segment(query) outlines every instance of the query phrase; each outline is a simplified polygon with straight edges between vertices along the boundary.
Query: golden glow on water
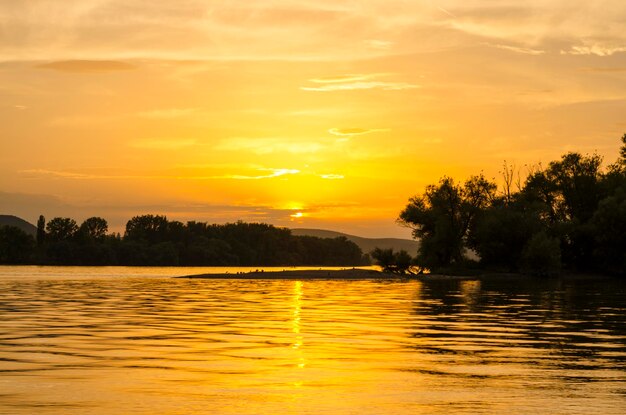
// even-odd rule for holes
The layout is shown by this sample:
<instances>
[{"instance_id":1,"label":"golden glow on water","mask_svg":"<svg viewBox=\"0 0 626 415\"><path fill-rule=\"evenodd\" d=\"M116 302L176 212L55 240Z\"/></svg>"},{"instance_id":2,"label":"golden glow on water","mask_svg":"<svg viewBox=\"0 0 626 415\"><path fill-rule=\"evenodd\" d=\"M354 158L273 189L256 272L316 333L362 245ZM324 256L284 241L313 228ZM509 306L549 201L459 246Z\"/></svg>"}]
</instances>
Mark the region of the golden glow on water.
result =
<instances>
[{"instance_id":1,"label":"golden glow on water","mask_svg":"<svg viewBox=\"0 0 626 415\"><path fill-rule=\"evenodd\" d=\"M292 348L298 350L297 365L298 369L303 369L306 365L306 360L304 356L304 350L302 350L303 342L303 337L300 331L302 298L303 294L303 281L294 281L293 313L292 330L295 336L294 342ZM301 386L301 382L296 382L298 386Z\"/></svg>"},{"instance_id":2,"label":"golden glow on water","mask_svg":"<svg viewBox=\"0 0 626 415\"><path fill-rule=\"evenodd\" d=\"M620 415L626 412L626 350L625 289L621 281L391 281L193 280L147 276L172 274L173 269L144 269L142 278L132 268L118 268L118 277L111 277L112 268L77 268L69 269L39 268L35 277L29 267L0 267L0 414L155 414L170 415L191 414L395 414L587 414Z\"/></svg>"}]
</instances>

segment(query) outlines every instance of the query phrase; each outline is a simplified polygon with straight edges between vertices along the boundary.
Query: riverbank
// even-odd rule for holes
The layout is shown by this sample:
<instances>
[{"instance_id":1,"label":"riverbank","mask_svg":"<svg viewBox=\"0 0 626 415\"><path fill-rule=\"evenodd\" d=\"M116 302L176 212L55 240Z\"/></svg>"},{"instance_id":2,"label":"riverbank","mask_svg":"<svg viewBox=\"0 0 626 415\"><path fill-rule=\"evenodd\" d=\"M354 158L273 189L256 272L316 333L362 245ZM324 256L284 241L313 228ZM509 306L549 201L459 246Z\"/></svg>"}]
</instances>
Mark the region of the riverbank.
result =
<instances>
[{"instance_id":1,"label":"riverbank","mask_svg":"<svg viewBox=\"0 0 626 415\"><path fill-rule=\"evenodd\" d=\"M331 270L300 270L266 271L256 271L233 273L212 273L174 277L176 278L199 279L292 279L296 280L303 279L324 279L355 280L372 279L376 280L387 279L403 279L416 278L416 276L391 274L369 269L349 268L351 269Z\"/></svg>"},{"instance_id":2,"label":"riverbank","mask_svg":"<svg viewBox=\"0 0 626 415\"><path fill-rule=\"evenodd\" d=\"M308 280L415 280L423 281L446 280L512 280L555 279L582 280L611 279L609 276L582 274L566 274L559 276L546 278L516 273L488 273L469 275L423 274L395 274L369 269L349 268L351 269L329 270L325 269L313 270L293 270L271 271L258 270L246 272L224 273L209 273L179 276L173 278L198 279L249 279L254 280L261 279Z\"/></svg>"}]
</instances>

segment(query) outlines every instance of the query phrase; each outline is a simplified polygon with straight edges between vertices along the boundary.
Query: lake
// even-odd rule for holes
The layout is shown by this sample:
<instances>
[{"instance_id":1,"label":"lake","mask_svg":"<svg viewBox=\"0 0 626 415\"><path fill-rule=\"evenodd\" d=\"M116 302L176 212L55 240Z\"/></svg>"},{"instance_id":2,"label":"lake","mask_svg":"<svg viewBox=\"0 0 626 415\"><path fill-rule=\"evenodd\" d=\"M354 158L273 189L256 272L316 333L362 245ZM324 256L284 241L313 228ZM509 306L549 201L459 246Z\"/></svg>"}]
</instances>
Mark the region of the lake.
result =
<instances>
[{"instance_id":1,"label":"lake","mask_svg":"<svg viewBox=\"0 0 626 415\"><path fill-rule=\"evenodd\" d=\"M207 268L41 267L0 267L0 414L504 414L626 414L626 283L609 279L519 280L338 281L250 280L177 280L170 276L207 272ZM232 274L245 269L228 268Z\"/></svg>"}]
</instances>

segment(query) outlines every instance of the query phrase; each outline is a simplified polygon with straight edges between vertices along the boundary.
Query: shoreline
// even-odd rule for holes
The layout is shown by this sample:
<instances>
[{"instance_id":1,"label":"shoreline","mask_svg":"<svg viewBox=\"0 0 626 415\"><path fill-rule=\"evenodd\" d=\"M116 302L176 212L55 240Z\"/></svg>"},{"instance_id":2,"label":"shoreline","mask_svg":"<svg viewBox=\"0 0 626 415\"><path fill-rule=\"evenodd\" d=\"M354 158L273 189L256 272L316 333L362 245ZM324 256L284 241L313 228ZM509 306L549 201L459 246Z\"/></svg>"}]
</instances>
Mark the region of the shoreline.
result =
<instances>
[{"instance_id":1,"label":"shoreline","mask_svg":"<svg viewBox=\"0 0 626 415\"><path fill-rule=\"evenodd\" d=\"M254 271L235 273L211 273L177 276L172 278L192 279L271 280L390 280L407 281L411 280L418 281L463 280L479 280L483 281L492 280L528 281L535 280L594 280L611 279L611 276L583 274L566 274L554 277L540 277L516 273L488 273L472 275L421 274L395 274L369 269L349 268L351 269L331 270L314 269L310 270Z\"/></svg>"},{"instance_id":2,"label":"shoreline","mask_svg":"<svg viewBox=\"0 0 626 415\"><path fill-rule=\"evenodd\" d=\"M305 279L309 280L322 279L352 280L375 279L408 279L412 277L408 275L397 275L374 270L351 268L352 269L330 270L319 270L315 269L309 270L294 270L272 271L255 271L236 273L229 273L201 274L181 276L174 277L174 278L195 279L279 279L292 280Z\"/></svg>"}]
</instances>

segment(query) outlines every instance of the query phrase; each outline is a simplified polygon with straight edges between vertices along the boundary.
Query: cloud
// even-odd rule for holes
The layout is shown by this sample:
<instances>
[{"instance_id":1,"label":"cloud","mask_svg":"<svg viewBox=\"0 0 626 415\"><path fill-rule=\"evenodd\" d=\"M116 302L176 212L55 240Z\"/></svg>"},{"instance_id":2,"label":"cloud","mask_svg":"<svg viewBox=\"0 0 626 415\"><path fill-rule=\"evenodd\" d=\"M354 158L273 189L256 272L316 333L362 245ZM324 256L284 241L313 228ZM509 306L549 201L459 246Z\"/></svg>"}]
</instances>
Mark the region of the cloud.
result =
<instances>
[{"instance_id":1,"label":"cloud","mask_svg":"<svg viewBox=\"0 0 626 415\"><path fill-rule=\"evenodd\" d=\"M3 60L62 59L72 56L95 60L136 58L157 59L226 59L346 60L376 57L385 54L409 54L451 47L466 47L475 44L476 37L497 39L518 44L541 45L556 40L574 40L584 38L624 40L623 24L626 11L623 1L611 0L596 2L585 0L518 1L450 0L438 2L395 0L370 0L363 2L328 0L250 0L243 2L209 2L201 0L187 0L174 4L165 0L82 0L48 1L0 1L0 16L9 16L3 20L3 35L0 39L0 56Z\"/></svg>"},{"instance_id":2,"label":"cloud","mask_svg":"<svg viewBox=\"0 0 626 415\"><path fill-rule=\"evenodd\" d=\"M389 73L374 73L370 74L349 74L337 76L308 79L310 82L317 85L313 86L302 86L301 89L307 91L317 91L321 92L336 91L359 90L375 89L390 90L401 90L419 88L418 85L402 82L396 82L378 81L375 79L394 75Z\"/></svg>"},{"instance_id":3,"label":"cloud","mask_svg":"<svg viewBox=\"0 0 626 415\"><path fill-rule=\"evenodd\" d=\"M141 176L115 175L99 175L76 172L59 170L37 169L26 169L18 171L18 173L25 175L29 178L37 178L47 176L56 178L80 180L93 179L125 179L138 178Z\"/></svg>"},{"instance_id":4,"label":"cloud","mask_svg":"<svg viewBox=\"0 0 626 415\"><path fill-rule=\"evenodd\" d=\"M394 44L394 42L382 40L372 39L370 39L365 41L366 45L373 49L380 50L387 50L391 48Z\"/></svg>"},{"instance_id":5,"label":"cloud","mask_svg":"<svg viewBox=\"0 0 626 415\"><path fill-rule=\"evenodd\" d=\"M535 54L542 50L560 49L565 45L578 45L563 50L562 54L592 54L607 56L622 48L625 44L626 39L623 28L623 23L626 16L626 7L624 3L616 0L607 0L600 4L583 0L552 0L545 1L513 2L458 1L447 4L446 9L439 8L442 12L448 14L441 26L475 38L489 39L514 52ZM591 40L601 45L593 46L585 41ZM469 38L465 37L460 41L467 46ZM510 44L517 45L510 48Z\"/></svg>"},{"instance_id":6,"label":"cloud","mask_svg":"<svg viewBox=\"0 0 626 415\"><path fill-rule=\"evenodd\" d=\"M501 44L496 44L494 45L488 45L491 46L501 49L506 50L517 53L532 55L541 55L547 53L543 50L535 49L517 46Z\"/></svg>"},{"instance_id":7,"label":"cloud","mask_svg":"<svg viewBox=\"0 0 626 415\"><path fill-rule=\"evenodd\" d=\"M218 180L222 179L239 180L255 180L276 178L282 176L299 174L300 170L281 168L258 168L254 170L261 173L256 175L250 174L195 175L189 175L145 174L96 174L71 171L39 169L32 169L20 170L18 173L25 175L29 178L33 178L50 177L62 179L81 180L162 180Z\"/></svg>"},{"instance_id":8,"label":"cloud","mask_svg":"<svg viewBox=\"0 0 626 415\"><path fill-rule=\"evenodd\" d=\"M388 129L373 129L351 128L333 128L328 131L329 133L337 136L344 137L350 137L358 135L362 135L377 132L391 131Z\"/></svg>"},{"instance_id":9,"label":"cloud","mask_svg":"<svg viewBox=\"0 0 626 415\"><path fill-rule=\"evenodd\" d=\"M216 150L239 151L250 151L260 155L280 152L284 152L294 154L302 154L318 152L324 148L323 144L317 142L307 141L301 142L283 138L258 138L235 137L226 139L216 146Z\"/></svg>"},{"instance_id":10,"label":"cloud","mask_svg":"<svg viewBox=\"0 0 626 415\"><path fill-rule=\"evenodd\" d=\"M265 174L259 175L234 175L214 176L213 178L219 179L221 178L225 179L246 180L254 180L274 178L287 175L292 175L299 174L301 171L294 169L275 169L263 168L257 170L269 173Z\"/></svg>"},{"instance_id":11,"label":"cloud","mask_svg":"<svg viewBox=\"0 0 626 415\"><path fill-rule=\"evenodd\" d=\"M588 44L583 45L573 46L568 50L561 50L561 54L578 55L594 55L604 57L613 55L622 52L626 52L626 46L608 46L600 44Z\"/></svg>"},{"instance_id":12,"label":"cloud","mask_svg":"<svg viewBox=\"0 0 626 415\"><path fill-rule=\"evenodd\" d=\"M455 18L457 18L457 16L452 13L448 10L442 7L437 7L437 9L450 17Z\"/></svg>"},{"instance_id":13,"label":"cloud","mask_svg":"<svg viewBox=\"0 0 626 415\"><path fill-rule=\"evenodd\" d=\"M37 68L65 72L88 73L94 73L131 70L136 68L136 66L125 62L108 60L67 60L63 61L56 61L37 65Z\"/></svg>"},{"instance_id":14,"label":"cloud","mask_svg":"<svg viewBox=\"0 0 626 415\"><path fill-rule=\"evenodd\" d=\"M328 92L337 91L380 89L390 91L403 90L419 88L419 86L414 84L393 82L388 82L372 81L370 82L354 82L333 84L318 86L305 86L301 87L302 90L309 91Z\"/></svg>"},{"instance_id":15,"label":"cloud","mask_svg":"<svg viewBox=\"0 0 626 415\"><path fill-rule=\"evenodd\" d=\"M136 140L129 143L129 147L130 146L135 148L146 149L173 150L193 146L197 144L197 140L193 139L139 139L141 140Z\"/></svg>"},{"instance_id":16,"label":"cloud","mask_svg":"<svg viewBox=\"0 0 626 415\"><path fill-rule=\"evenodd\" d=\"M310 82L323 84L330 83L342 83L351 82L364 81L378 77L387 75L388 74L377 73L373 74L349 74L337 76L325 77L309 79Z\"/></svg>"},{"instance_id":17,"label":"cloud","mask_svg":"<svg viewBox=\"0 0 626 415\"><path fill-rule=\"evenodd\" d=\"M0 191L0 211L4 214L13 214L21 217L34 223L40 214L44 214L48 215L52 213L53 215L67 214L67 206L59 197L50 195L22 193L16 193Z\"/></svg>"},{"instance_id":18,"label":"cloud","mask_svg":"<svg viewBox=\"0 0 626 415\"><path fill-rule=\"evenodd\" d=\"M334 180L340 180L346 178L342 175L336 174L323 174L319 176L323 179Z\"/></svg>"},{"instance_id":19,"label":"cloud","mask_svg":"<svg viewBox=\"0 0 626 415\"><path fill-rule=\"evenodd\" d=\"M197 112L200 108L169 108L165 109L161 109L145 111L138 112L136 115L143 118L156 119L172 119L179 118L191 115Z\"/></svg>"}]
</instances>

